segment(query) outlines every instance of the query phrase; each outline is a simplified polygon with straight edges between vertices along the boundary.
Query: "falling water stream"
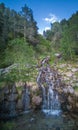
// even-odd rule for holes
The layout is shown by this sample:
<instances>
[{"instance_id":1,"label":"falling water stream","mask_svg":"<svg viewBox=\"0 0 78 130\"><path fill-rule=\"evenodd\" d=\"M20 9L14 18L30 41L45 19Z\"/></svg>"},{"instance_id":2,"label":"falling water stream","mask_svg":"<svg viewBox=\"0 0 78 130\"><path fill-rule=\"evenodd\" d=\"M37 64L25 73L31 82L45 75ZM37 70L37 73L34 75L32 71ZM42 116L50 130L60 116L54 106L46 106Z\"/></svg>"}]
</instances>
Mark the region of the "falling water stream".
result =
<instances>
[{"instance_id":1,"label":"falling water stream","mask_svg":"<svg viewBox=\"0 0 78 130\"><path fill-rule=\"evenodd\" d=\"M47 64L44 66L45 62L46 64L46 59L44 63L43 61L43 63L39 71L39 76L38 74L37 81L38 85L42 92L42 101L43 99L42 106L42 111L47 114L50 115L59 115L61 111L61 108L60 105L61 107L60 103L58 93L55 89L55 87L58 87L59 83L59 81L57 77L57 73L54 72L56 71L51 70L50 66Z\"/></svg>"},{"instance_id":2,"label":"falling water stream","mask_svg":"<svg viewBox=\"0 0 78 130\"><path fill-rule=\"evenodd\" d=\"M58 94L55 92L50 88L48 90L47 97L44 95L45 96L43 97L48 99L44 99L43 106L42 107L42 111L45 113L49 115L59 115L61 111L60 103L58 99Z\"/></svg>"},{"instance_id":3,"label":"falling water stream","mask_svg":"<svg viewBox=\"0 0 78 130\"><path fill-rule=\"evenodd\" d=\"M25 83L22 94L22 99L23 109L26 113L27 110L29 110L30 102L29 89L27 85Z\"/></svg>"}]
</instances>

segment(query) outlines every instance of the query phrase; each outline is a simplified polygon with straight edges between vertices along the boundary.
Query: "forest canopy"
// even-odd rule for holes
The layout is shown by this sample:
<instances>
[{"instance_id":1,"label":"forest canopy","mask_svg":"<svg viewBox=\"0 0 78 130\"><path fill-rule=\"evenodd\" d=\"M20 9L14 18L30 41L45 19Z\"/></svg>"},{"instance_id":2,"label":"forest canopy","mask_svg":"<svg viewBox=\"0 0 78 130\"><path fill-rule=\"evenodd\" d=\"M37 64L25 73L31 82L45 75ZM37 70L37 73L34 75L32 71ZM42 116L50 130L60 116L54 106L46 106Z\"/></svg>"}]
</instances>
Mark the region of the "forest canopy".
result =
<instances>
[{"instance_id":1,"label":"forest canopy","mask_svg":"<svg viewBox=\"0 0 78 130\"><path fill-rule=\"evenodd\" d=\"M39 33L38 35L38 30L37 23L34 18L32 9L29 8L26 4L22 7L20 11L18 12L5 6L4 2L0 4L0 68L4 68L16 63L19 63L26 64L26 65L35 63L39 62L38 60L42 57L44 58L45 56L50 55L53 60L54 53L61 53L64 60L72 60L76 57L78 56L78 11L71 16L68 20L64 19L59 22L55 22L52 24L51 22L51 29L43 32L43 36L42 37Z\"/></svg>"},{"instance_id":2,"label":"forest canopy","mask_svg":"<svg viewBox=\"0 0 78 130\"><path fill-rule=\"evenodd\" d=\"M67 59L72 59L74 55L78 55L78 11L72 15L68 20L64 19L59 22L54 22L56 23L51 24L51 29L46 31L46 33L44 30L44 36L47 40L51 41L53 46L56 50L60 49L63 54L64 58Z\"/></svg>"}]
</instances>

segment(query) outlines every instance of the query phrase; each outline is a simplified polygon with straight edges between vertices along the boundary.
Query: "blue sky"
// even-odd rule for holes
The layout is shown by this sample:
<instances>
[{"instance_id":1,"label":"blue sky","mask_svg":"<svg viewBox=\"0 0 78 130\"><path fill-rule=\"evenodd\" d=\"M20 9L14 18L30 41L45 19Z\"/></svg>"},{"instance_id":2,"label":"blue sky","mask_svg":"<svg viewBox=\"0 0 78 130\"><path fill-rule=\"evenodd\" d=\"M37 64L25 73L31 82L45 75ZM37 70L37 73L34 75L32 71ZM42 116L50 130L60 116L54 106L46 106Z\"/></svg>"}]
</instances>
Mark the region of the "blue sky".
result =
<instances>
[{"instance_id":1,"label":"blue sky","mask_svg":"<svg viewBox=\"0 0 78 130\"><path fill-rule=\"evenodd\" d=\"M12 8L10 9L15 9L16 11L20 11L22 6L24 6L24 4L27 4L29 8L30 7L33 11L33 14L36 21L37 21L37 25L39 28L39 33L42 33L44 29L45 30L50 28L50 23L52 23L56 21L59 21L65 18L67 19L74 13L78 10L78 0L0 0L0 4L1 2L5 3L6 6Z\"/></svg>"}]
</instances>

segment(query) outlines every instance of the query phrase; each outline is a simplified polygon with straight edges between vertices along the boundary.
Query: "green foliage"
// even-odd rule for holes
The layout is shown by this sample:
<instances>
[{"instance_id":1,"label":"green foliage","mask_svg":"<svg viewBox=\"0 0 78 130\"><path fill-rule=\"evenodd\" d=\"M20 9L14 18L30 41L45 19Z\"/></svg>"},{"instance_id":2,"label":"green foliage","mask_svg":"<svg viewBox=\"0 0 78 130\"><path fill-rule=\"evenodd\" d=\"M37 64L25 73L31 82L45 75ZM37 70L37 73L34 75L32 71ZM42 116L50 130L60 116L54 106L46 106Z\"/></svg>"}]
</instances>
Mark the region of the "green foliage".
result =
<instances>
[{"instance_id":1,"label":"green foliage","mask_svg":"<svg viewBox=\"0 0 78 130\"><path fill-rule=\"evenodd\" d=\"M46 39L50 40L51 41L52 41L54 48L57 49L59 48L60 39L61 39L62 28L59 22L54 22L56 23L51 24L51 30L47 30L45 34Z\"/></svg>"},{"instance_id":2,"label":"green foliage","mask_svg":"<svg viewBox=\"0 0 78 130\"><path fill-rule=\"evenodd\" d=\"M36 43L37 45L37 38L36 40L37 33L37 29L38 29L36 24L37 24L33 17L33 13L31 9L29 7L28 8L26 4L23 8L22 6L22 13L21 13L23 18L24 32L24 39L27 39L31 44L32 42L33 47Z\"/></svg>"},{"instance_id":3,"label":"green foliage","mask_svg":"<svg viewBox=\"0 0 78 130\"><path fill-rule=\"evenodd\" d=\"M37 72L36 67L37 64L44 58L49 55L51 59L50 64L51 64L55 61L55 57L54 54L59 52L62 53L63 57L63 59L67 60L72 59L76 56L74 55L78 55L78 12L75 13L77 14L73 14L71 18L67 20L65 19L64 19L60 22L56 22L52 24L51 25L51 30L44 32L44 37L40 35L37 34L37 30L38 30L36 21L34 19L32 10L26 5L23 7L20 13L17 13L16 11L6 7L5 6L4 4L0 4L0 68L4 68L6 67L10 68L10 67L12 68L8 70L8 72L3 75L0 76L0 81L12 82L16 81L20 81L20 80L24 81L28 81L36 79ZM11 67L11 66L15 66L16 67Z\"/></svg>"},{"instance_id":4,"label":"green foliage","mask_svg":"<svg viewBox=\"0 0 78 130\"><path fill-rule=\"evenodd\" d=\"M44 37L40 35L38 36L39 42L39 43L35 48L35 52L36 50L37 55L42 55L46 56L47 54L51 52L51 42L47 40L44 38L42 38Z\"/></svg>"},{"instance_id":5,"label":"green foliage","mask_svg":"<svg viewBox=\"0 0 78 130\"><path fill-rule=\"evenodd\" d=\"M36 45L35 39L37 42L36 36L37 38L37 30L38 30L36 21L34 20L33 13L31 9L25 5L26 6L22 7L22 9L21 13L16 12L15 10L11 10L10 8L5 7L5 6L2 2L0 5L0 49L3 50L7 47L9 39L10 40L12 40L19 37L24 37L24 39L28 39L33 46L32 42L33 44L33 40L34 38L34 42Z\"/></svg>"},{"instance_id":6,"label":"green foliage","mask_svg":"<svg viewBox=\"0 0 78 130\"><path fill-rule=\"evenodd\" d=\"M7 49L5 51L5 56L6 54L5 61L6 66L8 63L8 65L12 64L12 66L15 65L13 66L15 67L11 67L11 69L9 69L8 73L5 74L3 78L4 80L8 81L12 81L19 80L17 81L23 80L23 81L27 80L28 81L33 75L33 71L34 71L33 67L35 63L36 65L36 62L34 54L35 54L32 46L29 46L27 42L24 41L24 39L17 39L10 41L10 43L8 45Z\"/></svg>"},{"instance_id":7,"label":"green foliage","mask_svg":"<svg viewBox=\"0 0 78 130\"><path fill-rule=\"evenodd\" d=\"M71 59L69 60L71 60L75 58L77 54L78 57L78 21L77 23L78 19L78 12L77 12L70 17L72 18L67 19L69 20L63 19L60 23L56 22L52 24L51 25L51 30L47 31L44 33L46 38L47 39L51 41L52 41L52 47L57 51L61 51L62 54L64 59L67 60Z\"/></svg>"},{"instance_id":8,"label":"green foliage","mask_svg":"<svg viewBox=\"0 0 78 130\"><path fill-rule=\"evenodd\" d=\"M78 35L77 37L78 33L78 22L77 24L78 17L78 13L77 13L73 15L72 16L68 21L69 25L68 23L68 28L65 28L62 34L61 43L62 43L61 46L61 50L64 56L64 59L69 59L67 60L71 59L69 60L74 59L75 55L78 55Z\"/></svg>"},{"instance_id":9,"label":"green foliage","mask_svg":"<svg viewBox=\"0 0 78 130\"><path fill-rule=\"evenodd\" d=\"M71 40L71 36L69 36L69 29L67 33L67 29L66 32L63 33L63 36L61 40L61 48L60 48L63 55L63 58L66 60L72 59L71 60L73 59L75 55L74 54L73 45ZM68 34L68 35L67 36L67 34Z\"/></svg>"},{"instance_id":10,"label":"green foliage","mask_svg":"<svg viewBox=\"0 0 78 130\"><path fill-rule=\"evenodd\" d=\"M32 46L29 46L27 42L24 41L24 39L15 39L11 41L10 41L8 46L6 50L5 51L5 56L6 54L5 61L5 62L10 63L10 62L15 63L23 64L26 65L30 65L28 64L33 63L34 59L34 52Z\"/></svg>"},{"instance_id":11,"label":"green foliage","mask_svg":"<svg viewBox=\"0 0 78 130\"><path fill-rule=\"evenodd\" d=\"M75 86L74 89L77 93L78 91L78 86Z\"/></svg>"},{"instance_id":12,"label":"green foliage","mask_svg":"<svg viewBox=\"0 0 78 130\"><path fill-rule=\"evenodd\" d=\"M24 82L28 81L32 81L32 78L34 80L36 78L33 73L35 73L36 76L35 70L30 68L24 67L23 66L22 70L20 65L19 67L17 67L14 69L12 69L2 77L2 81L6 81L4 82L9 83L17 81L17 82L20 81ZM0 78L1 80L1 76Z\"/></svg>"},{"instance_id":13,"label":"green foliage","mask_svg":"<svg viewBox=\"0 0 78 130\"><path fill-rule=\"evenodd\" d=\"M13 130L15 127L15 123L11 122L7 122L5 123L1 122L0 125L1 130Z\"/></svg>"}]
</instances>

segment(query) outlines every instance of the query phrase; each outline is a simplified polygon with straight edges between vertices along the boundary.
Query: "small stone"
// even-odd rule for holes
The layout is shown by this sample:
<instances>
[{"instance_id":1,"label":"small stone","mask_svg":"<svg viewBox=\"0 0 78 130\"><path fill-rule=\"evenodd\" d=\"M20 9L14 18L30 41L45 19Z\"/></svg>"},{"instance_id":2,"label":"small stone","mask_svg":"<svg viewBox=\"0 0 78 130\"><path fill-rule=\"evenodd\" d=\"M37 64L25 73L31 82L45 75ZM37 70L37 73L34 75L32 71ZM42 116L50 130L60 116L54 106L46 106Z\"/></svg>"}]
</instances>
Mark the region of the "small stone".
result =
<instances>
[{"instance_id":1,"label":"small stone","mask_svg":"<svg viewBox=\"0 0 78 130\"><path fill-rule=\"evenodd\" d=\"M30 122L33 122L35 119L32 117L30 120Z\"/></svg>"},{"instance_id":2,"label":"small stone","mask_svg":"<svg viewBox=\"0 0 78 130\"><path fill-rule=\"evenodd\" d=\"M62 64L58 66L61 68L66 67L66 64Z\"/></svg>"},{"instance_id":3,"label":"small stone","mask_svg":"<svg viewBox=\"0 0 78 130\"><path fill-rule=\"evenodd\" d=\"M74 72L78 71L78 69L76 68L72 68L72 72Z\"/></svg>"},{"instance_id":4,"label":"small stone","mask_svg":"<svg viewBox=\"0 0 78 130\"><path fill-rule=\"evenodd\" d=\"M61 116L65 118L67 116L65 114L61 114L63 115Z\"/></svg>"},{"instance_id":5,"label":"small stone","mask_svg":"<svg viewBox=\"0 0 78 130\"><path fill-rule=\"evenodd\" d=\"M75 103L74 98L69 95L68 98L69 103L74 104Z\"/></svg>"},{"instance_id":6,"label":"small stone","mask_svg":"<svg viewBox=\"0 0 78 130\"><path fill-rule=\"evenodd\" d=\"M68 93L68 92L67 88L63 88L64 93Z\"/></svg>"},{"instance_id":7,"label":"small stone","mask_svg":"<svg viewBox=\"0 0 78 130\"><path fill-rule=\"evenodd\" d=\"M72 72L68 72L67 75L68 77L72 77L73 73L72 75Z\"/></svg>"},{"instance_id":8,"label":"small stone","mask_svg":"<svg viewBox=\"0 0 78 130\"><path fill-rule=\"evenodd\" d=\"M72 106L71 105L67 105L67 108L69 111L72 110Z\"/></svg>"},{"instance_id":9,"label":"small stone","mask_svg":"<svg viewBox=\"0 0 78 130\"><path fill-rule=\"evenodd\" d=\"M68 91L70 94L74 94L74 89L70 86L68 86Z\"/></svg>"}]
</instances>

